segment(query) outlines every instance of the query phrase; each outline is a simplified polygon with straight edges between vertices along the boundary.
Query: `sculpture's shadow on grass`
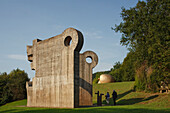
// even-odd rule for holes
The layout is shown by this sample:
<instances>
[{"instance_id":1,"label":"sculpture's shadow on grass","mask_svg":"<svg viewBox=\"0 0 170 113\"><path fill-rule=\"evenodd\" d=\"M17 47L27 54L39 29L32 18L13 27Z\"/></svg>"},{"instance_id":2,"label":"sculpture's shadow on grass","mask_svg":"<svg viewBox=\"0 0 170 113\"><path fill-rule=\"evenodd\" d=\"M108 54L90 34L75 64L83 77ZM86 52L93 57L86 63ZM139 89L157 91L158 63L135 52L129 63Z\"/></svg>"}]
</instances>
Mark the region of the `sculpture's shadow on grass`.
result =
<instances>
[{"instance_id":1,"label":"sculpture's shadow on grass","mask_svg":"<svg viewBox=\"0 0 170 113\"><path fill-rule=\"evenodd\" d=\"M111 106L113 105L113 101L111 97L110 102L110 103L111 104L107 105L104 99L103 104L102 106L95 106L97 105L89 106L84 106L79 108L71 109L49 108L36 108L20 107L21 108L17 107L15 108L17 109L13 109L1 111L1 113L10 113L8 112L23 113L55 113L55 112L58 113L114 113L112 112L119 113L141 113L145 112L150 113L169 113L170 111L169 109L158 109L154 110L153 108L136 108L129 106L128 107L128 108L121 107L120 105L132 105L138 103L143 102L154 99L154 98L158 97L158 95L154 95L147 98L137 98L125 99L121 99L121 98L132 92L134 90L130 90L126 92L118 95L118 98L119 100L120 98L121 100L117 102L117 106Z\"/></svg>"},{"instance_id":2,"label":"sculpture's shadow on grass","mask_svg":"<svg viewBox=\"0 0 170 113\"><path fill-rule=\"evenodd\" d=\"M142 102L143 102L154 99L155 98L159 96L157 95L153 95L155 96L151 96L147 98L135 98L127 99L123 99L117 102L118 105L131 105L136 104Z\"/></svg>"},{"instance_id":3,"label":"sculpture's shadow on grass","mask_svg":"<svg viewBox=\"0 0 170 113\"><path fill-rule=\"evenodd\" d=\"M127 95L132 92L134 91L132 89L130 90L118 95L117 100Z\"/></svg>"},{"instance_id":4,"label":"sculpture's shadow on grass","mask_svg":"<svg viewBox=\"0 0 170 113\"><path fill-rule=\"evenodd\" d=\"M121 99L122 98L130 93L134 91L132 89L123 93L118 95L118 98L116 100L121 99L121 100L117 101L117 103L116 103L117 105L133 105L133 104L137 104L138 103L146 101L151 100L159 96L158 95L154 95L147 98L130 98L130 99ZM106 103L106 100L103 100L103 102L102 103L104 104L104 106L112 106L113 105L113 101L111 97L109 101L110 102L110 104L108 104Z\"/></svg>"},{"instance_id":5,"label":"sculpture's shadow on grass","mask_svg":"<svg viewBox=\"0 0 170 113\"><path fill-rule=\"evenodd\" d=\"M159 110L161 109L156 110L141 108L121 108L111 107L113 108L107 107L100 108L98 107L94 107L92 108L88 108L82 109L84 108L72 109L50 109L46 108L48 109L32 110L24 110L20 111L22 110L19 111L19 109L15 109L3 111L0 113L7 113L11 112L20 113L114 113L112 112L117 113L145 113L143 112L152 113L169 113L169 110Z\"/></svg>"},{"instance_id":6,"label":"sculpture's shadow on grass","mask_svg":"<svg viewBox=\"0 0 170 113\"><path fill-rule=\"evenodd\" d=\"M125 93L119 94L117 99L119 99L121 100L117 102L117 105L131 105L146 101L151 100L157 97L158 97L158 95L154 95L147 98L137 98L123 99L121 98L127 95L132 92L134 91L132 90L130 90L126 92Z\"/></svg>"}]
</instances>

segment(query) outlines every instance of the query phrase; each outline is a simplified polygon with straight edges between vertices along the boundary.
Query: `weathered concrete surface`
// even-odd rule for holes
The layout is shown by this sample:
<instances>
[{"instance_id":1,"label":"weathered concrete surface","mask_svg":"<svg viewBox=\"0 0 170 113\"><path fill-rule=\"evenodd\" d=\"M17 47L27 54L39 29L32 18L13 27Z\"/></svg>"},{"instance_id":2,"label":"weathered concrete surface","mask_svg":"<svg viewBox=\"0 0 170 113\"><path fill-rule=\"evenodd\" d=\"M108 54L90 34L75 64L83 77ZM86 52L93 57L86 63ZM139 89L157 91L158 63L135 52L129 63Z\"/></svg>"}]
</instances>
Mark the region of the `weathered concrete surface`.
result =
<instances>
[{"instance_id":1,"label":"weathered concrete surface","mask_svg":"<svg viewBox=\"0 0 170 113\"><path fill-rule=\"evenodd\" d=\"M32 81L32 83L26 83L27 91L27 106L32 107L46 107L73 108L78 107L84 105L92 105L92 68L97 64L98 60L97 56L94 52L88 51L82 54L79 53L83 45L83 35L77 30L72 28L68 28L61 34L42 41L38 39L33 40L33 46L27 46L27 51L28 59L31 63L31 69L36 71L35 76ZM90 65L85 61L86 57L91 57L93 61Z\"/></svg>"},{"instance_id":2,"label":"weathered concrete surface","mask_svg":"<svg viewBox=\"0 0 170 113\"><path fill-rule=\"evenodd\" d=\"M92 100L92 69L96 66L98 62L98 58L96 54L94 52L90 51L87 51L82 54L80 54L80 71L79 75L80 73L79 84L80 85L79 92L79 105L82 106L86 106L93 105ZM92 60L92 62L90 63L86 62L86 58L91 58Z\"/></svg>"}]
</instances>

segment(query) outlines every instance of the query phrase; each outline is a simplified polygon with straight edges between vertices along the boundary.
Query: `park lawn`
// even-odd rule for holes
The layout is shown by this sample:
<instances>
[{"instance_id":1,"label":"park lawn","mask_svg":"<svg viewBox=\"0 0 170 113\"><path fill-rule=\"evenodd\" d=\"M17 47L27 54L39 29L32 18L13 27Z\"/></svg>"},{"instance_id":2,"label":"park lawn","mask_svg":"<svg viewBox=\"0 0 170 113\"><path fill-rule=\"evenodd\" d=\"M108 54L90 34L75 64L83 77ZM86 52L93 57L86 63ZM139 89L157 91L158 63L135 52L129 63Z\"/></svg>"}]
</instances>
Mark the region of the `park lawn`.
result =
<instances>
[{"instance_id":1,"label":"park lawn","mask_svg":"<svg viewBox=\"0 0 170 113\"><path fill-rule=\"evenodd\" d=\"M94 84L93 87L93 102L95 105L97 96L96 98L95 92L100 91L100 93L102 93L106 94L106 92L109 92L111 94L113 89L117 91L118 95L117 104L119 105L115 106L112 106L112 100L110 100L110 105L105 105L104 95L103 98L103 105L105 106L95 107L89 107L70 109L48 108L37 108L25 107L26 103L26 99L9 103L0 107L0 113L14 112L19 113L33 113L31 112L40 113L42 112L47 113L55 113L53 112L60 113L170 113L170 94L164 94L154 93L156 94L140 92L135 92L131 89L133 89L134 82L116 82L118 83L102 84Z\"/></svg>"}]
</instances>

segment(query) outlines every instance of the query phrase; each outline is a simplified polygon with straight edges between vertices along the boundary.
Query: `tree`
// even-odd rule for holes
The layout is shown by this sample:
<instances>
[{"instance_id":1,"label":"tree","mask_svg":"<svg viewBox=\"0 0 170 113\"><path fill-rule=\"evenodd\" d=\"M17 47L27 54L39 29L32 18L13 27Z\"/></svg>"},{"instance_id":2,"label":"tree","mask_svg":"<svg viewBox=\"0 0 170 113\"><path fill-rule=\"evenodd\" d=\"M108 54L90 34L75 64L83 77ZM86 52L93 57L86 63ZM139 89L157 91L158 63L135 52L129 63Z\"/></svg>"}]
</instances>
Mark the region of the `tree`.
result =
<instances>
[{"instance_id":1,"label":"tree","mask_svg":"<svg viewBox=\"0 0 170 113\"><path fill-rule=\"evenodd\" d=\"M119 69L121 66L121 64L119 60L118 63L117 61L113 67L115 69Z\"/></svg>"},{"instance_id":2,"label":"tree","mask_svg":"<svg viewBox=\"0 0 170 113\"><path fill-rule=\"evenodd\" d=\"M0 105L2 105L8 102L14 101L16 100L20 100L26 98L26 81L30 81L29 80L27 73L24 73L26 72L19 69L17 69L12 71L9 73L11 74L3 73L0 75Z\"/></svg>"},{"instance_id":3,"label":"tree","mask_svg":"<svg viewBox=\"0 0 170 113\"><path fill-rule=\"evenodd\" d=\"M26 98L26 81L30 81L29 80L27 73L26 74L24 70L17 69L12 71L11 71L8 76L9 76L9 80L8 85L13 95L13 100L20 100Z\"/></svg>"},{"instance_id":4,"label":"tree","mask_svg":"<svg viewBox=\"0 0 170 113\"><path fill-rule=\"evenodd\" d=\"M115 81L119 82L124 81L134 81L135 77L135 68L134 64L136 57L134 55L134 51L133 51L130 49L129 49L130 51L125 58L122 64L120 62L116 62L114 66L113 65L113 69L111 69L111 72L109 74L113 76Z\"/></svg>"},{"instance_id":5,"label":"tree","mask_svg":"<svg viewBox=\"0 0 170 113\"><path fill-rule=\"evenodd\" d=\"M134 52L134 51L131 50L127 55L124 60L122 66L123 71L124 69L124 75L122 76L122 80L125 81L134 81L135 79L135 66L134 66L136 59Z\"/></svg>"},{"instance_id":6,"label":"tree","mask_svg":"<svg viewBox=\"0 0 170 113\"><path fill-rule=\"evenodd\" d=\"M135 57L137 58L134 65L135 65L136 75L136 84L137 88L144 90L150 90L154 91L158 90L160 82L161 81L169 81L170 77L169 70L170 69L169 60L170 48L169 50L170 44L170 40L169 17L170 11L168 6L169 2L168 0L147 0L146 2L142 1L138 1L137 5L135 7L128 9L122 8L122 12L121 15L123 20L120 24L115 26L115 28L111 28L118 32L119 30L122 34L122 37L120 41L123 46L126 46L134 50L135 50ZM140 88L141 82L144 87L145 88L141 87Z\"/></svg>"},{"instance_id":7,"label":"tree","mask_svg":"<svg viewBox=\"0 0 170 113\"><path fill-rule=\"evenodd\" d=\"M10 92L9 87L7 85L8 80L8 76L6 72L4 74L3 72L0 76L0 105L3 105L4 104L12 98L12 96Z\"/></svg>"}]
</instances>

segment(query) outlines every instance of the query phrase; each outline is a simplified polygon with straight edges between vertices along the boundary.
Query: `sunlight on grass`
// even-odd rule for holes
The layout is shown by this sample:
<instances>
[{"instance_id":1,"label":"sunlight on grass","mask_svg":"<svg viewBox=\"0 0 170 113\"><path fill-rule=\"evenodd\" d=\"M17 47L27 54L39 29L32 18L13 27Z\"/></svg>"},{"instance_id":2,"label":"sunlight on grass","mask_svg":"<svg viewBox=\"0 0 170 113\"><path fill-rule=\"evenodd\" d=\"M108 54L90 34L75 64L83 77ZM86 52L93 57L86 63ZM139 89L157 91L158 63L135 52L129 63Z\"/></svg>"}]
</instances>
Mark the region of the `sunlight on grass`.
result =
<instances>
[{"instance_id":1,"label":"sunlight on grass","mask_svg":"<svg viewBox=\"0 0 170 113\"><path fill-rule=\"evenodd\" d=\"M92 107L81 108L69 109L49 108L36 108L24 107L25 104L26 106L26 99L9 103L0 107L0 113L6 113L10 112L21 113L55 113L53 112L62 113L114 113L112 112L117 113L169 113L170 111L170 105L169 103L170 99L170 95L168 94L153 94L141 92L135 92L132 90L134 83L135 82L116 82L118 83L104 84L95 84L93 87L93 102L96 103L96 95L94 95L95 92L100 91L100 93L102 93L106 94L106 92L109 92L111 94L113 89L117 91L118 95L117 104L119 105L115 106L110 106ZM105 103L104 97L103 95L103 103ZM110 101L112 105L112 98Z\"/></svg>"}]
</instances>

